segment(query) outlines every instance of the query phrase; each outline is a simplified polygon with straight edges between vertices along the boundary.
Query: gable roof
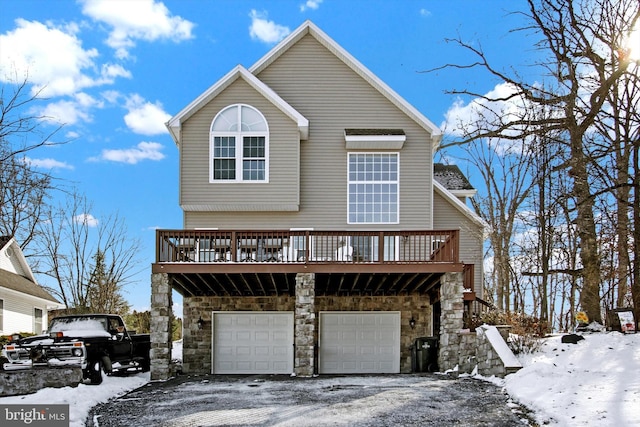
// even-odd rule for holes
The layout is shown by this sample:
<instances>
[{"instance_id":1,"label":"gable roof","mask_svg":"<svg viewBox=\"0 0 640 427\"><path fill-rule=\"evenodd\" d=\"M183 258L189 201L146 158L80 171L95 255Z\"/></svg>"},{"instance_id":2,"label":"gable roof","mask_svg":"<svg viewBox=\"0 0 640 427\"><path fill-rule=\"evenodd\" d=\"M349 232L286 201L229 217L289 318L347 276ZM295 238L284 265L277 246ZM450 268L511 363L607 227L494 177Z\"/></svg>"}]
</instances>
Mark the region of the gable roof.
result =
<instances>
[{"instance_id":1,"label":"gable roof","mask_svg":"<svg viewBox=\"0 0 640 427\"><path fill-rule=\"evenodd\" d=\"M430 134L434 148L438 145L442 137L442 133L438 127L369 70L313 23L308 19L249 69L252 74L257 75L306 35L311 35L357 74L369 83L393 104L410 117Z\"/></svg>"},{"instance_id":2,"label":"gable roof","mask_svg":"<svg viewBox=\"0 0 640 427\"><path fill-rule=\"evenodd\" d=\"M438 145L442 137L440 129L369 70L308 19L297 29L288 36L252 66L248 70L241 65L237 66L168 121L166 125L176 145L180 146L180 132L181 124L199 110L236 80L241 78L298 124L301 140L308 140L309 124L307 119L298 112L275 92L260 80L256 76L307 34L313 37L356 73L375 88L393 104L416 122L431 135L431 141L434 147Z\"/></svg>"},{"instance_id":3,"label":"gable roof","mask_svg":"<svg viewBox=\"0 0 640 427\"><path fill-rule=\"evenodd\" d=\"M38 284L19 246L13 237L0 236L0 254L11 259L11 263L17 263L25 275L18 274L0 267L0 287L45 300L56 304L59 308L64 306L48 292ZM11 250L11 256L7 255Z\"/></svg>"},{"instance_id":4,"label":"gable roof","mask_svg":"<svg viewBox=\"0 0 640 427\"><path fill-rule=\"evenodd\" d=\"M291 119L297 123L301 140L308 140L309 124L307 119L279 96L279 95L257 78L241 65L238 65L217 82L208 89L167 122L166 125L177 146L180 146L180 128L183 122L194 114L234 82L239 79L242 79Z\"/></svg>"}]
</instances>

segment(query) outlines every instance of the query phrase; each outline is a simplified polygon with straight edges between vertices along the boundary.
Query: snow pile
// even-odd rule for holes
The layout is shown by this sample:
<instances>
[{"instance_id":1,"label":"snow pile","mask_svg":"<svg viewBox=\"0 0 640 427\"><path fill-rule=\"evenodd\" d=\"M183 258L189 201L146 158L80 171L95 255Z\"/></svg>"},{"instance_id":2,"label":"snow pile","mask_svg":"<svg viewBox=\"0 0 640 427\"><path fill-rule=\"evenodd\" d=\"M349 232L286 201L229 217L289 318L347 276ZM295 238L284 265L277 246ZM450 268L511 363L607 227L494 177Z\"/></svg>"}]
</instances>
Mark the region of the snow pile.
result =
<instances>
[{"instance_id":1,"label":"snow pile","mask_svg":"<svg viewBox=\"0 0 640 427\"><path fill-rule=\"evenodd\" d=\"M562 344L560 336L546 339L540 352L519 357L524 368L516 373L507 376L503 383L508 394L516 401L526 406L533 411L536 419L540 424L560 426L585 426L598 425L621 426L640 426L640 334L612 333L588 333L583 335L585 339L575 344Z\"/></svg>"}]
</instances>

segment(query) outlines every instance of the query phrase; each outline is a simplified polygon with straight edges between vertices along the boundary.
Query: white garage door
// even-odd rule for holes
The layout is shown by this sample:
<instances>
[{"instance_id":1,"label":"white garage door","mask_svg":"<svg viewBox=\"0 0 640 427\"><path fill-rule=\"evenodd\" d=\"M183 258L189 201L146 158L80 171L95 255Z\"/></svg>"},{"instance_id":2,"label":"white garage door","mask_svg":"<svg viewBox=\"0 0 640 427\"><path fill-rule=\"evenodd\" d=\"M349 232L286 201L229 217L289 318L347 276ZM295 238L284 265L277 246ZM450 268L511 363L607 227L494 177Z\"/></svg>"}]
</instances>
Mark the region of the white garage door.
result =
<instances>
[{"instance_id":1,"label":"white garage door","mask_svg":"<svg viewBox=\"0 0 640 427\"><path fill-rule=\"evenodd\" d=\"M212 312L212 320L212 373L217 374L289 374L293 372L293 364L294 314L290 312Z\"/></svg>"},{"instance_id":2,"label":"white garage door","mask_svg":"<svg viewBox=\"0 0 640 427\"><path fill-rule=\"evenodd\" d=\"M326 374L369 373L400 373L400 312L321 312L319 316L319 373Z\"/></svg>"}]
</instances>

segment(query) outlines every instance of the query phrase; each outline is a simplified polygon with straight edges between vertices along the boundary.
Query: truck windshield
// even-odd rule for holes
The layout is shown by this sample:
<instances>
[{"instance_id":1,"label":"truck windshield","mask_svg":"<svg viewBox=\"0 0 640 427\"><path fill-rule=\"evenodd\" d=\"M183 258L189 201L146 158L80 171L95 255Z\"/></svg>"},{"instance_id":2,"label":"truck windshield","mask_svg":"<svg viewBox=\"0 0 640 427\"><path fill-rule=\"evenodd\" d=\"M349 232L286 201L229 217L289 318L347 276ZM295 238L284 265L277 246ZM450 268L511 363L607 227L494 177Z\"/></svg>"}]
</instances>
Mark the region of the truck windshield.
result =
<instances>
[{"instance_id":1,"label":"truck windshield","mask_svg":"<svg viewBox=\"0 0 640 427\"><path fill-rule=\"evenodd\" d=\"M107 318L56 318L58 319L53 319L49 331L52 332L77 331L107 331Z\"/></svg>"}]
</instances>

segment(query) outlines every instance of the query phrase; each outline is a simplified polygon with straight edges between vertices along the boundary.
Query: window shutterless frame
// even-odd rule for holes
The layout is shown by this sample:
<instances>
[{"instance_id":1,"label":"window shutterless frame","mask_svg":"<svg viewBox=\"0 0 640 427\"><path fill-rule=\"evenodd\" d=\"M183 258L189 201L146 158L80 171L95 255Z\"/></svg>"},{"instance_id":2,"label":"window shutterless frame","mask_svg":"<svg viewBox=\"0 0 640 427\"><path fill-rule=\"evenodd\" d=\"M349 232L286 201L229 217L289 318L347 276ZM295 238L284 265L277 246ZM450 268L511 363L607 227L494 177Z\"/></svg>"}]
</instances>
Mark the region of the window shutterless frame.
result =
<instances>
[{"instance_id":1,"label":"window shutterless frame","mask_svg":"<svg viewBox=\"0 0 640 427\"><path fill-rule=\"evenodd\" d=\"M236 104L226 107L219 112L212 122L210 133L210 152L209 179L210 183L269 182L269 135L268 124L262 113L250 105L242 104Z\"/></svg>"},{"instance_id":2,"label":"window shutterless frame","mask_svg":"<svg viewBox=\"0 0 640 427\"><path fill-rule=\"evenodd\" d=\"M348 224L399 224L399 153L361 152L349 152L347 162L347 172L348 180L347 220Z\"/></svg>"}]
</instances>

